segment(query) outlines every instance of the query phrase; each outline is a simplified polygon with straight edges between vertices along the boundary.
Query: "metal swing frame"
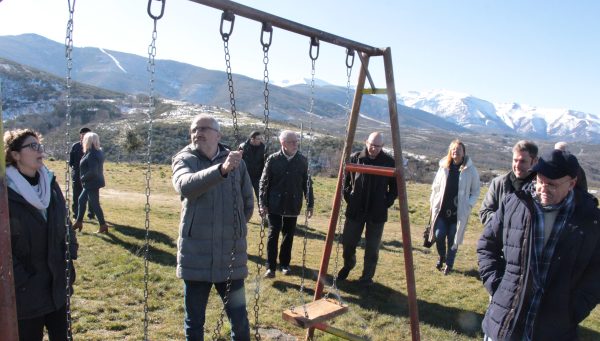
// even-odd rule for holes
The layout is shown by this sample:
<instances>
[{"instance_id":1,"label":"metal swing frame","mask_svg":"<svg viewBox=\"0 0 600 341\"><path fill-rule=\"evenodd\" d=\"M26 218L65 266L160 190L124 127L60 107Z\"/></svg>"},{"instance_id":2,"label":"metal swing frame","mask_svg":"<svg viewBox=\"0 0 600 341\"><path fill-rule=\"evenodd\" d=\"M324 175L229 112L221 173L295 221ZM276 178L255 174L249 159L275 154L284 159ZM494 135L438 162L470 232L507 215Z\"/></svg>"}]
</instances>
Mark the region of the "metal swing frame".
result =
<instances>
[{"instance_id":1,"label":"metal swing frame","mask_svg":"<svg viewBox=\"0 0 600 341\"><path fill-rule=\"evenodd\" d=\"M355 136L359 112L363 94L387 94L394 157L396 168L380 169L371 169L367 167L358 167L353 171L395 177L397 181L400 210L400 218L407 285L412 340L420 340L420 335L411 239L407 196L403 165L393 67L390 47L377 48L335 35L227 0L188 0L193 2L236 14L252 20L268 23L275 27L357 51L362 65L359 75L347 129L343 156L340 164L336 194L333 200L332 211L314 297L316 301L323 296L323 280L327 273L341 202L341 190L344 165L348 161ZM11 271L12 265L10 247L1 247L0 257L3 261L0 268L0 275L6 276L0 287L0 324L0 339L10 338L16 326L16 311L14 311L14 290ZM0 246L10 245L7 215L7 203L4 167L0 163ZM383 57L386 87L382 89L376 88L368 70L370 57ZM325 331L332 329L323 323L318 323L307 330L307 339L311 338L315 328ZM365 88L365 82L368 78L370 88Z\"/></svg>"},{"instance_id":2,"label":"metal swing frame","mask_svg":"<svg viewBox=\"0 0 600 341\"><path fill-rule=\"evenodd\" d=\"M316 288L314 297L315 301L321 298L323 294L323 281L326 276L335 235L335 231L341 204L341 190L344 166L349 159L355 136L359 112L363 94L387 94L392 139L396 168L379 169L375 170L367 167L357 167L352 171L395 177L397 181L400 210L400 223L401 227L407 285L412 340L420 340L418 312L410 230L410 226L406 188L403 165L394 77L391 51L391 47L377 48L338 36L249 7L227 0L188 0L196 3L236 14L255 21L266 23L278 28L357 51L362 65L359 75L347 129L344 151L339 170L336 194L333 200L333 206ZM376 88L368 70L369 61L371 57L383 57L386 83L386 88ZM321 324L316 324L307 331L307 339L312 337L314 328L326 330L328 326ZM371 88L365 88L365 83L367 78Z\"/></svg>"}]
</instances>

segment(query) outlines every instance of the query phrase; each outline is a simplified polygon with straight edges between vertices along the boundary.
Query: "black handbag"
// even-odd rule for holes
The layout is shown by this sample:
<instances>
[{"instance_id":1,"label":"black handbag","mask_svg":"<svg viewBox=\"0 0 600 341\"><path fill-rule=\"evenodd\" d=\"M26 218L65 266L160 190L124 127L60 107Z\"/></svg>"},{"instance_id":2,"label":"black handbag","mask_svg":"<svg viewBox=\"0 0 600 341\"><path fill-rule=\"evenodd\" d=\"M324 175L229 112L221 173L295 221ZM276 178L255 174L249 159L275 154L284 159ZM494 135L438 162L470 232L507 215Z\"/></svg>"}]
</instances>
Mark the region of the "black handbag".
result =
<instances>
[{"instance_id":1,"label":"black handbag","mask_svg":"<svg viewBox=\"0 0 600 341\"><path fill-rule=\"evenodd\" d=\"M423 232L423 246L426 248L431 248L432 246L435 242L435 235L430 241L429 234L430 236L431 226L431 216L428 223L427 223Z\"/></svg>"}]
</instances>

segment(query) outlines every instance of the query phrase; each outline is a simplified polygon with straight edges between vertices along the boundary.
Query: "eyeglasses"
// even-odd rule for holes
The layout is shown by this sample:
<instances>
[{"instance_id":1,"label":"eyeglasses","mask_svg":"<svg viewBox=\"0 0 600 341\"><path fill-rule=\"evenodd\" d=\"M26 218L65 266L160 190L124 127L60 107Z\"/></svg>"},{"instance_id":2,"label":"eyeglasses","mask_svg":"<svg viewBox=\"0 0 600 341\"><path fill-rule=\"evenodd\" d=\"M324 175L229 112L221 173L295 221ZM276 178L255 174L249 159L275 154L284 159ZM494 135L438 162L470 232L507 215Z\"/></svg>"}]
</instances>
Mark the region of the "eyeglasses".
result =
<instances>
[{"instance_id":1,"label":"eyeglasses","mask_svg":"<svg viewBox=\"0 0 600 341\"><path fill-rule=\"evenodd\" d=\"M552 183L543 182L538 179L537 179L533 181L533 182L535 186L544 187L546 187L547 190L553 192L557 190L560 186L567 182L571 181L571 179L567 179L561 182L552 184Z\"/></svg>"},{"instance_id":2,"label":"eyeglasses","mask_svg":"<svg viewBox=\"0 0 600 341\"><path fill-rule=\"evenodd\" d=\"M374 144L369 142L366 142L370 145L369 146L376 148L382 148L383 146L383 144L381 145Z\"/></svg>"},{"instance_id":3,"label":"eyeglasses","mask_svg":"<svg viewBox=\"0 0 600 341\"><path fill-rule=\"evenodd\" d=\"M44 145L36 142L34 142L21 146L19 150L21 150L28 147L35 151L44 153L45 149Z\"/></svg>"},{"instance_id":4,"label":"eyeglasses","mask_svg":"<svg viewBox=\"0 0 600 341\"><path fill-rule=\"evenodd\" d=\"M287 140L285 141L284 142L284 143L289 144L297 144L300 142L297 140Z\"/></svg>"},{"instance_id":5,"label":"eyeglasses","mask_svg":"<svg viewBox=\"0 0 600 341\"><path fill-rule=\"evenodd\" d=\"M203 133L209 131L220 132L216 129L208 126L204 126L200 127L195 127L191 129L191 132L194 133L198 132L198 131Z\"/></svg>"}]
</instances>

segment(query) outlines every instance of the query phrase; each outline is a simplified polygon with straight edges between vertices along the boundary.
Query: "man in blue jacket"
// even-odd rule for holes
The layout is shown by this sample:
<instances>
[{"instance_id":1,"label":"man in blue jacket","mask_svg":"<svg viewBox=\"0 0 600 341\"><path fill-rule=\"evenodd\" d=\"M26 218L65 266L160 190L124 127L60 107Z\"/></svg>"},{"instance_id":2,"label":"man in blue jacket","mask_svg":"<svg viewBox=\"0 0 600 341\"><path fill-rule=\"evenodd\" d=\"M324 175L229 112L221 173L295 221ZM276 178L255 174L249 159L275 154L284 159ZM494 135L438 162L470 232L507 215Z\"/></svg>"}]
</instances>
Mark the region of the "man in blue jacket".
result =
<instances>
[{"instance_id":1,"label":"man in blue jacket","mask_svg":"<svg viewBox=\"0 0 600 341\"><path fill-rule=\"evenodd\" d=\"M591 195L575 188L579 166L576 156L560 150L554 150L542 157L531 170L537 172L534 185L528 189L518 191L505 197L492 219L486 226L477 246L479 271L485 287L491 295L491 301L481 326L488 340L577 340L577 325L586 318L600 300L600 213Z\"/></svg>"}]
</instances>

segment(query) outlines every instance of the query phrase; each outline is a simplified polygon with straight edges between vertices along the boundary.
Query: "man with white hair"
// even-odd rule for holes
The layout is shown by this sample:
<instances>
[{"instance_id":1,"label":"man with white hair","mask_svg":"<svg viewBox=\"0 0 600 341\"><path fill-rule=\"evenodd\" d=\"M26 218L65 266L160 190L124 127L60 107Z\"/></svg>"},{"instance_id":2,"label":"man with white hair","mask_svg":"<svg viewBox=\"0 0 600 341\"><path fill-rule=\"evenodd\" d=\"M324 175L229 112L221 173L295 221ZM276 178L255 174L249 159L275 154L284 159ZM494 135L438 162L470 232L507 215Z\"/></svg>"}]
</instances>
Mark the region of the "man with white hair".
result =
<instances>
[{"instance_id":1,"label":"man with white hair","mask_svg":"<svg viewBox=\"0 0 600 341\"><path fill-rule=\"evenodd\" d=\"M577 175L577 179L576 188L577 188L583 191L588 192L587 180L586 175L584 171L580 165L579 171ZM561 141L560 141L555 144L554 149L560 150L566 152L571 152L568 150L568 146L567 142Z\"/></svg>"},{"instance_id":2,"label":"man with white hair","mask_svg":"<svg viewBox=\"0 0 600 341\"><path fill-rule=\"evenodd\" d=\"M306 211L308 218L312 217L314 200L311 181L308 172L308 160L298 150L298 135L293 131L285 130L280 133L279 138L281 149L267 157L259 186L259 205L260 215L268 217L269 231L267 246L267 258L268 268L264 276L268 278L274 278L277 264L279 234L282 233L283 237L279 254L280 269L284 275L290 274L290 265L293 240L298 216L301 212L303 197L308 200Z\"/></svg>"}]
</instances>

